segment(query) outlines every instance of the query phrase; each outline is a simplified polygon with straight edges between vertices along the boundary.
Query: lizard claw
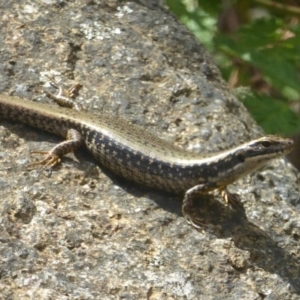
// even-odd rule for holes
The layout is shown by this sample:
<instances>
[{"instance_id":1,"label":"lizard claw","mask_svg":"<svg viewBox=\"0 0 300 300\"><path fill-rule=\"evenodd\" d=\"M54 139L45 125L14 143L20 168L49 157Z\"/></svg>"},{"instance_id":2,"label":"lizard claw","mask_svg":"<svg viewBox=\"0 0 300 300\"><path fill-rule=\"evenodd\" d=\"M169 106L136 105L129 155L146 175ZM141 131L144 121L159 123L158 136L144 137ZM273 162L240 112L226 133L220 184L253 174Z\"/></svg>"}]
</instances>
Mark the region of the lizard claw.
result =
<instances>
[{"instance_id":1,"label":"lizard claw","mask_svg":"<svg viewBox=\"0 0 300 300\"><path fill-rule=\"evenodd\" d=\"M207 225L204 220L201 219L197 217L194 217L187 213L185 213L184 216L187 223L194 228L199 231L202 231L205 227L206 229Z\"/></svg>"},{"instance_id":2,"label":"lizard claw","mask_svg":"<svg viewBox=\"0 0 300 300\"><path fill-rule=\"evenodd\" d=\"M55 166L61 162L61 160L57 155L52 153L48 151L31 151L32 154L42 154L47 156L42 160L28 165L27 168L31 168L35 167L39 165L44 165L44 169L48 167L51 168Z\"/></svg>"},{"instance_id":3,"label":"lizard claw","mask_svg":"<svg viewBox=\"0 0 300 300\"><path fill-rule=\"evenodd\" d=\"M226 188L219 189L219 190L225 202L225 206L228 206L226 205L230 204L232 208L237 210L243 208L243 205L238 194L234 193L230 193Z\"/></svg>"}]
</instances>

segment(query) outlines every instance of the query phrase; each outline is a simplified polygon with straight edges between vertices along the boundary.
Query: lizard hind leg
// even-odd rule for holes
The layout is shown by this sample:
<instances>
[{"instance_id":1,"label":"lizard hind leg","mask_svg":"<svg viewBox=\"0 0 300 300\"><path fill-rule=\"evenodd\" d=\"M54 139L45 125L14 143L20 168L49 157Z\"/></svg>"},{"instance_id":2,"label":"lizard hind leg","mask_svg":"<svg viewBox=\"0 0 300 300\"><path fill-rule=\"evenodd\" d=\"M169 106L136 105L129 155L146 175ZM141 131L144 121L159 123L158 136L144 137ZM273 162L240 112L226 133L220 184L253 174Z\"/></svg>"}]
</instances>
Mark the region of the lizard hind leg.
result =
<instances>
[{"instance_id":1,"label":"lizard hind leg","mask_svg":"<svg viewBox=\"0 0 300 300\"><path fill-rule=\"evenodd\" d=\"M53 94L46 90L44 90L44 92L47 96L53 100L60 106L74 109L78 111L82 111L83 109L80 103L75 102L74 99L77 95L78 91L82 86L81 84L77 83L72 86L67 92L65 96L64 94L65 94L62 88L62 87L55 83L52 79L47 76L46 76L50 82L50 84L58 90L57 95Z\"/></svg>"},{"instance_id":2,"label":"lizard hind leg","mask_svg":"<svg viewBox=\"0 0 300 300\"><path fill-rule=\"evenodd\" d=\"M61 158L68 153L72 152L79 148L83 143L83 140L80 134L77 130L73 129L69 129L67 133L67 140L60 143L52 148L51 150L47 151L38 151L40 150L33 151L30 153L37 154L41 154L46 155L46 157L38 162L32 163L27 166L27 168L33 168L37 166L42 165L46 168L51 168L57 165L61 162Z\"/></svg>"},{"instance_id":3,"label":"lizard hind leg","mask_svg":"<svg viewBox=\"0 0 300 300\"><path fill-rule=\"evenodd\" d=\"M60 157L50 151L40 151L36 150L38 151L31 151L32 154L41 154L46 155L45 158L37 162L32 163L27 166L28 169L31 169L35 167L40 165L44 165L44 168L48 168L47 167L51 168L59 164L60 164L61 160Z\"/></svg>"}]
</instances>

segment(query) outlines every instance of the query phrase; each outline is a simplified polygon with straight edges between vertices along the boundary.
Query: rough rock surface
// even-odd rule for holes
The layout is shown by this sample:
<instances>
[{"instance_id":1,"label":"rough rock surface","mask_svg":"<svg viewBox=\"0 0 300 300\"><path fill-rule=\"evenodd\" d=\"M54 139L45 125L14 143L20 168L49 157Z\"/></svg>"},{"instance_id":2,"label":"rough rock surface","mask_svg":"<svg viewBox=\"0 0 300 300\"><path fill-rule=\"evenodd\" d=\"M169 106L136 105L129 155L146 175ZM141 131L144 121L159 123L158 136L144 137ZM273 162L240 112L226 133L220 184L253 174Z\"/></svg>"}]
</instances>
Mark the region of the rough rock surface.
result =
<instances>
[{"instance_id":1,"label":"rough rock surface","mask_svg":"<svg viewBox=\"0 0 300 300\"><path fill-rule=\"evenodd\" d=\"M59 141L59 137L10 121L0 120L0 186L1 192L0 213L0 299L300 299L299 239L300 231L298 174L285 159L278 159L262 170L235 183L230 190L240 193L245 207L245 214L237 213L223 206L218 195L209 196L195 203L195 207L210 226L199 233L187 225L181 215L181 198L134 185L104 170L83 150L66 157L61 165L50 173L39 170L27 171L26 165L35 159L29 152L35 149L48 150ZM0 91L39 101L50 101L43 94L43 88L50 89L46 76L53 77L67 87L78 81L83 87L77 100L100 117L102 112L121 116L185 148L200 152L213 152L228 148L263 134L240 102L231 94L207 52L167 10L162 1L103 1L8 0L0 2Z\"/></svg>"}]
</instances>

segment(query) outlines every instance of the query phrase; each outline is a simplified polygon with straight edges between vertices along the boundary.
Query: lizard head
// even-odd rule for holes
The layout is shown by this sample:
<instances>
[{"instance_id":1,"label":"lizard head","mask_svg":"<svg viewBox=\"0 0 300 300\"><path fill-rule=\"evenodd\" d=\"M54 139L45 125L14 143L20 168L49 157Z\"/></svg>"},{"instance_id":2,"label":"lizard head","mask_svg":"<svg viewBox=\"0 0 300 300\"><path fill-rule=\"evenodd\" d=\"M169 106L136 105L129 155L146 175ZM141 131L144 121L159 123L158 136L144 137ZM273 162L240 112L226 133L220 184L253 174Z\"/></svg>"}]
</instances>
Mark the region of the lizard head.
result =
<instances>
[{"instance_id":1,"label":"lizard head","mask_svg":"<svg viewBox=\"0 0 300 300\"><path fill-rule=\"evenodd\" d=\"M263 163L272 159L285 155L290 152L294 148L294 144L293 140L276 136L266 136L261 138L260 138L244 144L237 150L236 154L238 158L241 162L249 160L249 162L256 163L262 162Z\"/></svg>"}]
</instances>

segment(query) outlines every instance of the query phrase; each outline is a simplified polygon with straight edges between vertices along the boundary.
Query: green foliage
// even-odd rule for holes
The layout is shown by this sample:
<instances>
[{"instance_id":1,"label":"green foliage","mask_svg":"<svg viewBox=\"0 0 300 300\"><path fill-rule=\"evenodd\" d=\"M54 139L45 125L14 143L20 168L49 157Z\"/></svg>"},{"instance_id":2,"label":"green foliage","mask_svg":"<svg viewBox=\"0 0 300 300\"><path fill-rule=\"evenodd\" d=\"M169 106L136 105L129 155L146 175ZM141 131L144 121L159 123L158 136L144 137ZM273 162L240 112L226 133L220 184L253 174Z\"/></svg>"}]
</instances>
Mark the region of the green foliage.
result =
<instances>
[{"instance_id":1,"label":"green foliage","mask_svg":"<svg viewBox=\"0 0 300 300\"><path fill-rule=\"evenodd\" d=\"M267 12L267 17L252 20L248 17L252 8L262 8L256 1L235 0L233 6L236 12L244 21L237 30L228 34L217 31L217 16L222 12L221 1L198 0L199 7L191 11L183 4L193 0L169 0L167 2L172 10L192 31L214 56L224 76L228 81L233 71L238 71L237 85L253 86L253 94L242 100L259 124L269 133L279 132L285 134L291 134L300 129L300 122L296 114L291 111L290 107L292 103L300 100L299 70L300 66L300 22L292 22L298 8L290 7L286 11L273 5L276 1L269 1L269 7L263 7ZM252 84L252 76L259 74L267 89L260 90L259 85Z\"/></svg>"},{"instance_id":2,"label":"green foliage","mask_svg":"<svg viewBox=\"0 0 300 300\"><path fill-rule=\"evenodd\" d=\"M238 58L245 62L257 68L273 86L280 90L288 86L294 89L298 94L298 99L300 94L300 90L298 70L295 65L300 62L300 46L299 39L296 37L283 40L282 35L284 25L282 21L273 18L267 19L259 19L251 23L251 25L241 27L233 36L220 35L215 37L214 44L216 48L233 57ZM292 26L288 31L292 33L294 28Z\"/></svg>"},{"instance_id":3,"label":"green foliage","mask_svg":"<svg viewBox=\"0 0 300 300\"><path fill-rule=\"evenodd\" d=\"M205 9L197 9L192 11L188 10L187 6L183 4L182 0L166 0L166 2L172 12L179 18L181 22L185 24L202 43L204 43L209 50L213 51L212 45L211 41L216 33L216 16L212 15L217 14L220 9L220 1L204 1Z\"/></svg>"},{"instance_id":4,"label":"green foliage","mask_svg":"<svg viewBox=\"0 0 300 300\"><path fill-rule=\"evenodd\" d=\"M298 116L280 99L275 99L271 97L264 95L252 94L254 95L247 95L243 100L243 102L259 125L265 129L268 129L268 134L278 134L289 135L293 134L296 130L300 131L300 124Z\"/></svg>"}]
</instances>

